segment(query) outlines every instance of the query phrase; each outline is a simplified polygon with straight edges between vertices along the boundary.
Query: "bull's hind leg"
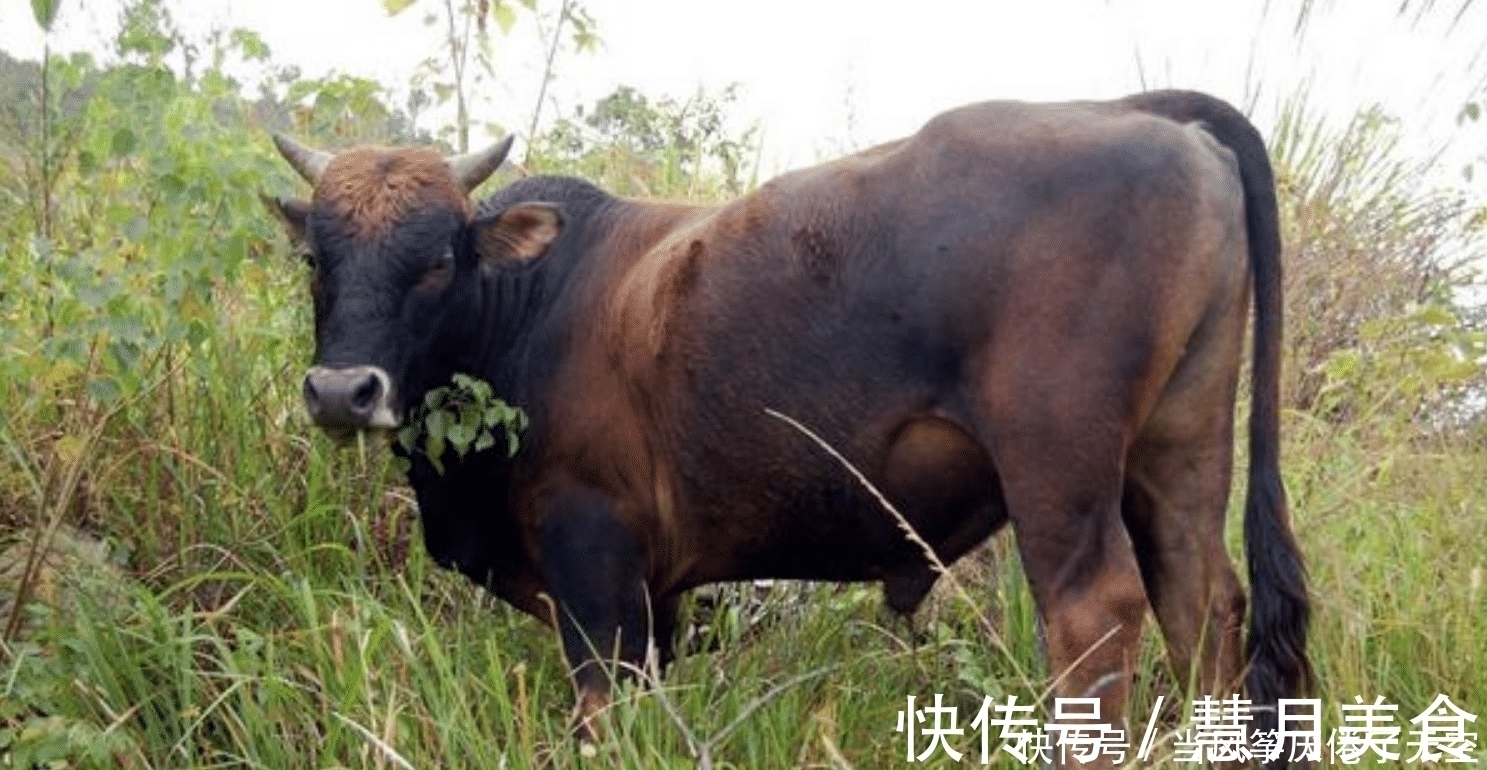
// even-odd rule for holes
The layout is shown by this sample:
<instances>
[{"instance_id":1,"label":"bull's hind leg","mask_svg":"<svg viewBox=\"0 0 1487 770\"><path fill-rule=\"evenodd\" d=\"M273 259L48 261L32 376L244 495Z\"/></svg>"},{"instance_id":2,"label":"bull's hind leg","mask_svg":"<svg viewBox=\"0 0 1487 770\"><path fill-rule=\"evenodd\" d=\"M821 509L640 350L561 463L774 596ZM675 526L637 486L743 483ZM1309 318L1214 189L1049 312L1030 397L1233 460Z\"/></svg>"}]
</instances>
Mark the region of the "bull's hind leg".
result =
<instances>
[{"instance_id":1,"label":"bull's hind leg","mask_svg":"<svg viewBox=\"0 0 1487 770\"><path fill-rule=\"evenodd\" d=\"M1224 544L1224 526L1232 463L1233 381L1224 382L1222 367L1194 367L1213 383L1187 382L1180 371L1128 454L1123 513L1136 550L1146 589L1165 639L1171 664L1184 690L1196 672L1199 692L1221 696L1241 692L1242 630L1246 601Z\"/></svg>"},{"instance_id":2,"label":"bull's hind leg","mask_svg":"<svg viewBox=\"0 0 1487 770\"><path fill-rule=\"evenodd\" d=\"M1050 419L1014 427L998 436L994 452L1021 557L1045 629L1050 671L1056 679L1055 694L1062 697L1099 697L1103 721L1122 725L1147 603L1135 557L1120 515L1121 465L1119 436L1095 435L1097 420ZM1102 757L1093 764L1109 766L1110 757Z\"/></svg>"}]
</instances>

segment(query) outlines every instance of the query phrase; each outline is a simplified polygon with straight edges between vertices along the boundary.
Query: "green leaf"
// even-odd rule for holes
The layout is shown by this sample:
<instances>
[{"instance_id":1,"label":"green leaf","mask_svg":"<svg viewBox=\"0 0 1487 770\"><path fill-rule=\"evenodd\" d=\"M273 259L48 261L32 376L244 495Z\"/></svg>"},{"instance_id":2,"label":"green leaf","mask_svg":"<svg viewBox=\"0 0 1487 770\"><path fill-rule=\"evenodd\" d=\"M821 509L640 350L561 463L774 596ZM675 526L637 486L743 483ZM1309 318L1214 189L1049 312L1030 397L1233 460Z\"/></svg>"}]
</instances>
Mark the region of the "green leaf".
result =
<instances>
[{"instance_id":1,"label":"green leaf","mask_svg":"<svg viewBox=\"0 0 1487 770\"><path fill-rule=\"evenodd\" d=\"M462 457L467 453L475 437L474 429L462 423L456 423L448 427L447 441L455 450L458 455Z\"/></svg>"},{"instance_id":2,"label":"green leaf","mask_svg":"<svg viewBox=\"0 0 1487 770\"><path fill-rule=\"evenodd\" d=\"M417 0L383 0L383 5L386 12L391 16L399 14L414 4Z\"/></svg>"},{"instance_id":3,"label":"green leaf","mask_svg":"<svg viewBox=\"0 0 1487 770\"><path fill-rule=\"evenodd\" d=\"M1330 355L1325 365L1325 370L1328 375L1335 380L1350 380L1357 376L1362 367L1362 355L1356 350L1352 349L1338 350Z\"/></svg>"},{"instance_id":4,"label":"green leaf","mask_svg":"<svg viewBox=\"0 0 1487 770\"><path fill-rule=\"evenodd\" d=\"M1418 320L1426 324L1445 327L1454 326L1457 322L1456 317L1446 308L1431 303L1421 308L1418 314Z\"/></svg>"},{"instance_id":5,"label":"green leaf","mask_svg":"<svg viewBox=\"0 0 1487 770\"><path fill-rule=\"evenodd\" d=\"M109 300L109 294L106 287L98 283L85 283L77 285L74 289L74 297L90 310L95 310L103 306Z\"/></svg>"},{"instance_id":6,"label":"green leaf","mask_svg":"<svg viewBox=\"0 0 1487 770\"><path fill-rule=\"evenodd\" d=\"M158 181L158 188L169 197L173 198L180 195L186 189L186 184L180 177L172 173L162 176Z\"/></svg>"},{"instance_id":7,"label":"green leaf","mask_svg":"<svg viewBox=\"0 0 1487 770\"><path fill-rule=\"evenodd\" d=\"M494 437L490 431L482 431L476 441L473 448L476 452L480 452L490 448L494 445L495 441Z\"/></svg>"},{"instance_id":8,"label":"green leaf","mask_svg":"<svg viewBox=\"0 0 1487 770\"><path fill-rule=\"evenodd\" d=\"M231 31L230 38L231 42L238 47L245 59L252 61L267 61L270 56L270 50L259 34L246 28L236 28Z\"/></svg>"},{"instance_id":9,"label":"green leaf","mask_svg":"<svg viewBox=\"0 0 1487 770\"><path fill-rule=\"evenodd\" d=\"M516 21L516 16L514 11L510 6L503 3L500 3L495 5L492 11L494 17L503 34L509 35Z\"/></svg>"},{"instance_id":10,"label":"green leaf","mask_svg":"<svg viewBox=\"0 0 1487 770\"><path fill-rule=\"evenodd\" d=\"M119 340L127 342L138 342L146 337L148 331L143 321L134 317L110 317L105 319L104 326L113 338Z\"/></svg>"},{"instance_id":11,"label":"green leaf","mask_svg":"<svg viewBox=\"0 0 1487 770\"><path fill-rule=\"evenodd\" d=\"M142 214L133 217L126 222L121 229L124 236L131 241L138 242L142 241L148 232L148 219Z\"/></svg>"},{"instance_id":12,"label":"green leaf","mask_svg":"<svg viewBox=\"0 0 1487 770\"><path fill-rule=\"evenodd\" d=\"M425 418L425 426L429 441L439 443L442 450L442 444L448 433L451 421L449 413L444 411L433 411Z\"/></svg>"},{"instance_id":13,"label":"green leaf","mask_svg":"<svg viewBox=\"0 0 1487 770\"><path fill-rule=\"evenodd\" d=\"M193 320L188 324L186 338L188 343L193 347L199 347L209 336L209 331L205 324L199 320Z\"/></svg>"},{"instance_id":14,"label":"green leaf","mask_svg":"<svg viewBox=\"0 0 1487 770\"><path fill-rule=\"evenodd\" d=\"M60 0L32 0L31 4L34 18L39 26L46 32L50 32L60 6Z\"/></svg>"},{"instance_id":15,"label":"green leaf","mask_svg":"<svg viewBox=\"0 0 1487 770\"><path fill-rule=\"evenodd\" d=\"M139 360L141 347L139 344L126 340L116 340L109 343L109 350L123 373L133 372Z\"/></svg>"},{"instance_id":16,"label":"green leaf","mask_svg":"<svg viewBox=\"0 0 1487 770\"><path fill-rule=\"evenodd\" d=\"M107 206L103 213L104 220L111 226L115 227L119 227L133 218L138 215L136 206L128 205L121 203L115 203Z\"/></svg>"},{"instance_id":17,"label":"green leaf","mask_svg":"<svg viewBox=\"0 0 1487 770\"><path fill-rule=\"evenodd\" d=\"M121 390L117 383L112 378L104 377L98 377L88 381L86 388L90 396L101 403L111 403L121 395Z\"/></svg>"},{"instance_id":18,"label":"green leaf","mask_svg":"<svg viewBox=\"0 0 1487 770\"><path fill-rule=\"evenodd\" d=\"M416 422L411 420L397 431L396 438L399 444L405 452L411 452L414 447L420 431Z\"/></svg>"},{"instance_id":19,"label":"green leaf","mask_svg":"<svg viewBox=\"0 0 1487 770\"><path fill-rule=\"evenodd\" d=\"M434 442L430 437L425 443L425 454L427 458L439 474L443 475L445 469L441 459L444 447L443 442Z\"/></svg>"},{"instance_id":20,"label":"green leaf","mask_svg":"<svg viewBox=\"0 0 1487 770\"><path fill-rule=\"evenodd\" d=\"M113 155L122 157L132 153L137 145L137 139L133 131L126 127L121 127L114 132L111 143L111 150Z\"/></svg>"},{"instance_id":21,"label":"green leaf","mask_svg":"<svg viewBox=\"0 0 1487 770\"><path fill-rule=\"evenodd\" d=\"M228 238L225 245L225 254L228 258L228 264L236 265L240 263L248 257L248 240L246 234L238 231Z\"/></svg>"}]
</instances>

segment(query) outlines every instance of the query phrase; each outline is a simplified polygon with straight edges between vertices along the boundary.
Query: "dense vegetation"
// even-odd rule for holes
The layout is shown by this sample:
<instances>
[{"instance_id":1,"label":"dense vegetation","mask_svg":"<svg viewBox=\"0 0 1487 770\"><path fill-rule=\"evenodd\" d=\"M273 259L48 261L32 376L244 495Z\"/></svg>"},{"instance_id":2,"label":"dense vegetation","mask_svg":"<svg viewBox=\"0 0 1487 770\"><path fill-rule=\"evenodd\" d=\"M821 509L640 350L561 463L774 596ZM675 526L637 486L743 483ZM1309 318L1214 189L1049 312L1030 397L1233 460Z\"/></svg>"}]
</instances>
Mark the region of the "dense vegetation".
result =
<instances>
[{"instance_id":1,"label":"dense vegetation","mask_svg":"<svg viewBox=\"0 0 1487 770\"><path fill-rule=\"evenodd\" d=\"M272 151L266 131L289 127L320 145L433 140L374 83L342 75L313 81L276 68L258 36L239 29L201 41L183 40L158 2L131 4L106 64L83 55L21 63L0 54L0 582L0 767L446 767L695 766L700 755L716 767L884 767L903 760L894 720L907 695L946 694L969 722L983 695L1041 697L1048 687L1029 597L1007 534L956 568L967 593L937 596L919 619L920 639L885 615L875 588L782 586L731 590L690 608L689 649L658 687L628 689L618 701L604 743L584 753L566 737L571 694L553 634L429 562L420 546L416 513L384 450L364 444L338 450L306 423L297 388L310 343L305 276L257 195L298 184ZM1289 267L1284 471L1316 598L1313 655L1326 701L1382 695L1412 716L1442 692L1471 712L1487 712L1487 484L1487 345L1481 308L1466 303L1470 259L1480 258L1482 210L1427 183L1427 165L1402 156L1389 118L1366 108L1343 130L1329 128L1296 102L1268 132L1279 174ZM678 102L626 87L531 139L526 168L581 174L620 193L716 200L753 185L754 137L727 132L728 93ZM1149 632L1135 710L1138 721L1170 686L1155 635ZM262 72L261 92L249 96L229 72ZM194 52L184 73L163 64L182 45Z\"/></svg>"}]
</instances>

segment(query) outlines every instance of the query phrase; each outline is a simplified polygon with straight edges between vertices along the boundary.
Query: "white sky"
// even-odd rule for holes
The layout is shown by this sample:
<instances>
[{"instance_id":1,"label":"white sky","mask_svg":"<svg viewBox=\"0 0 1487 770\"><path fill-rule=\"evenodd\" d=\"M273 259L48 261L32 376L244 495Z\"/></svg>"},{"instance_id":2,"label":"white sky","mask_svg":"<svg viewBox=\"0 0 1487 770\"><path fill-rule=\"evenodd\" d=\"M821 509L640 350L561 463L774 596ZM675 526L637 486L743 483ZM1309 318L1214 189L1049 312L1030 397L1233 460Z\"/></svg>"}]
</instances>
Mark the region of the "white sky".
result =
<instances>
[{"instance_id":1,"label":"white sky","mask_svg":"<svg viewBox=\"0 0 1487 770\"><path fill-rule=\"evenodd\" d=\"M1487 152L1487 122L1458 129L1455 119L1466 99L1482 96L1487 64L1487 3L1478 3L1448 32L1450 16L1460 0L1437 0L1448 9L1417 25L1395 16L1400 0L1334 0L1316 15L1304 36L1294 34L1297 0L1027 0L878 2L783 0L717 3L694 0L584 0L604 43L596 54L561 54L545 117L593 101L623 82L650 94L690 95L699 85L715 91L736 80L745 88L736 115L742 125L758 120L764 131L764 176L912 132L933 114L964 103L993 98L1048 100L1121 96L1146 86L1198 88L1242 104L1251 101L1263 129L1277 102L1309 82L1312 105L1342 120L1363 104L1378 102L1400 119L1411 146L1421 153L1451 139L1450 168ZM193 35L215 26L245 26L261 33L279 63L298 65L307 76L337 70L377 79L403 93L416 62L436 51L437 31L423 27L420 6L389 19L377 0L167 0L177 19ZM474 117L525 130L535 99L543 55L530 15L525 14L511 37L498 39L498 81L483 88ZM56 50L104 50L122 0L65 0L52 42ZM36 58L43 39L31 16L29 0L0 0L0 47L13 55ZM540 0L539 6L551 14L559 0Z\"/></svg>"}]
</instances>

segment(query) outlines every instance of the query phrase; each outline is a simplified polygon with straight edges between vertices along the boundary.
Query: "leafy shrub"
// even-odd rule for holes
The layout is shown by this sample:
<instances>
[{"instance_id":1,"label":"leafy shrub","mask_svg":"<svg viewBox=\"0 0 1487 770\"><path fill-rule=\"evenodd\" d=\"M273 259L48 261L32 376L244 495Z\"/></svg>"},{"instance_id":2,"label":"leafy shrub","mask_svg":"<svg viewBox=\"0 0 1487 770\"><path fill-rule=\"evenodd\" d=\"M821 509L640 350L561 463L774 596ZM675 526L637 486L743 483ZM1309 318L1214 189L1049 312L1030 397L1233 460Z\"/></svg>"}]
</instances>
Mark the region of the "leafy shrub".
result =
<instances>
[{"instance_id":1,"label":"leafy shrub","mask_svg":"<svg viewBox=\"0 0 1487 770\"><path fill-rule=\"evenodd\" d=\"M477 452L492 448L497 442L496 429L504 433L507 456L515 456L519 446L519 437L529 422L524 411L510 405L494 393L489 383L465 374L455 373L451 385L431 389L425 396L423 402L410 411L403 428L398 431L397 440L405 451L423 453L441 474L444 468L442 459L447 449L453 449L460 458L472 451Z\"/></svg>"},{"instance_id":2,"label":"leafy shrub","mask_svg":"<svg viewBox=\"0 0 1487 770\"><path fill-rule=\"evenodd\" d=\"M714 95L702 90L683 102L667 97L654 99L629 86L621 86L588 109L579 106L570 117L560 118L548 132L534 141L528 164L534 172L574 174L590 178L617 193L706 199L737 195L757 182L758 127L751 127L738 134L731 133L729 112L739 97L737 83Z\"/></svg>"},{"instance_id":3,"label":"leafy shrub","mask_svg":"<svg viewBox=\"0 0 1487 770\"><path fill-rule=\"evenodd\" d=\"M1277 170L1285 247L1286 375L1283 391L1289 405L1345 425L1375 419L1444 429L1480 417L1487 388L1487 340L1484 307L1467 304L1467 290L1479 279L1472 266L1485 255L1479 246L1485 222L1459 194L1430 186L1431 159L1412 159L1402 151L1396 123L1376 108L1363 109L1340 132L1307 111L1303 94L1289 102L1279 118L1271 142Z\"/></svg>"}]
</instances>

